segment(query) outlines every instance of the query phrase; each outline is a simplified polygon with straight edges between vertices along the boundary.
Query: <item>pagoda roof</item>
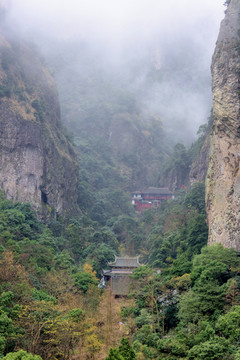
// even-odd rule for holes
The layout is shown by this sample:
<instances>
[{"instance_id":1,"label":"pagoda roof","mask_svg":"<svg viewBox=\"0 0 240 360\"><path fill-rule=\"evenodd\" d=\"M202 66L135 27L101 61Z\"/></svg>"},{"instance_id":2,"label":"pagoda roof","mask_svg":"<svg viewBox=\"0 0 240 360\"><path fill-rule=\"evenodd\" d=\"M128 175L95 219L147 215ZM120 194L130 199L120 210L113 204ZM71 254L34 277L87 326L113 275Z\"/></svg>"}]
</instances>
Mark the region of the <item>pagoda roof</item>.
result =
<instances>
[{"instance_id":1,"label":"pagoda roof","mask_svg":"<svg viewBox=\"0 0 240 360\"><path fill-rule=\"evenodd\" d=\"M140 266L141 264L139 262L139 256L133 257L126 256L122 257L115 256L115 261L113 262L108 263L109 266L118 267L136 267L136 268Z\"/></svg>"},{"instance_id":2,"label":"pagoda roof","mask_svg":"<svg viewBox=\"0 0 240 360\"><path fill-rule=\"evenodd\" d=\"M171 191L167 188L162 188L150 187L146 190L142 191L135 191L134 194L155 194L153 195L159 194L163 195L164 194L172 195L173 194L172 191Z\"/></svg>"}]
</instances>

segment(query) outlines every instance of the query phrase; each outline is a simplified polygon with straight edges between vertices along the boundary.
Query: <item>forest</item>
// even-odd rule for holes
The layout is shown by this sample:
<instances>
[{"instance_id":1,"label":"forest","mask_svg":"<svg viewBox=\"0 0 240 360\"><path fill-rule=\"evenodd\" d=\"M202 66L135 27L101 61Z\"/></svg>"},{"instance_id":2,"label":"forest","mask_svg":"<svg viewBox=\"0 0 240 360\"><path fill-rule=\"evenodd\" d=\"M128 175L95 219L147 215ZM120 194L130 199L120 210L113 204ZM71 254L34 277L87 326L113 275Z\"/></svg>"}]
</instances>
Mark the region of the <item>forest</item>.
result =
<instances>
[{"instance_id":1,"label":"forest","mask_svg":"<svg viewBox=\"0 0 240 360\"><path fill-rule=\"evenodd\" d=\"M133 214L120 214L110 218L103 224L85 214L72 219L53 219L47 226L37 220L29 204L13 203L1 195L0 209L1 213L1 299L1 355L3 359L179 359L238 359L238 330L240 318L239 268L240 260L234 250L217 245L207 247L207 230L204 197L204 183L197 183L190 191L180 190L174 200L169 200L157 211L147 210L140 217ZM114 298L109 289L98 289L101 272L115 256L122 252L141 254L141 265L132 275L133 283L127 298Z\"/></svg>"}]
</instances>

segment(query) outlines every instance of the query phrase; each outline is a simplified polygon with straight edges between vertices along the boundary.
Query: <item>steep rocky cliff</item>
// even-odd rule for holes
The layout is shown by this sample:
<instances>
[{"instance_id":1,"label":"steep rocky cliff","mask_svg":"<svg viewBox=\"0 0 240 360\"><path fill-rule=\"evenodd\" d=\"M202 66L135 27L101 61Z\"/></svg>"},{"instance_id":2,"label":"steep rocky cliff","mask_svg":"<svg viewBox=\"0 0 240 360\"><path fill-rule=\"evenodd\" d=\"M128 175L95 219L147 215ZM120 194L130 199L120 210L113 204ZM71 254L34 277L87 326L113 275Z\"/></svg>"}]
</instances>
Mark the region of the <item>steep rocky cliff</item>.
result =
<instances>
[{"instance_id":1,"label":"steep rocky cliff","mask_svg":"<svg viewBox=\"0 0 240 360\"><path fill-rule=\"evenodd\" d=\"M209 153L210 145L210 137L211 136L207 135L200 152L199 155L196 160L192 163L189 175L190 184L192 185L195 183L201 182L205 182L208 166Z\"/></svg>"},{"instance_id":2,"label":"steep rocky cliff","mask_svg":"<svg viewBox=\"0 0 240 360\"><path fill-rule=\"evenodd\" d=\"M48 218L50 213L63 214L68 214L76 209L76 193L78 178L78 169L76 157L73 147L64 134L60 119L60 112L57 93L54 81L43 64L33 50L11 35L4 35L4 30L1 30L0 39L0 149L1 153L0 162L0 186L8 198L25 202L30 202L40 218Z\"/></svg>"},{"instance_id":3,"label":"steep rocky cliff","mask_svg":"<svg viewBox=\"0 0 240 360\"><path fill-rule=\"evenodd\" d=\"M239 117L240 72L240 0L231 0L227 10L225 18L222 22L219 36L217 42L212 64L213 90L213 132L211 138L210 158L206 184L206 190L207 210L209 229L209 243L220 242L227 247L233 247L240 251L240 173L239 169L240 155L240 115Z\"/></svg>"}]
</instances>

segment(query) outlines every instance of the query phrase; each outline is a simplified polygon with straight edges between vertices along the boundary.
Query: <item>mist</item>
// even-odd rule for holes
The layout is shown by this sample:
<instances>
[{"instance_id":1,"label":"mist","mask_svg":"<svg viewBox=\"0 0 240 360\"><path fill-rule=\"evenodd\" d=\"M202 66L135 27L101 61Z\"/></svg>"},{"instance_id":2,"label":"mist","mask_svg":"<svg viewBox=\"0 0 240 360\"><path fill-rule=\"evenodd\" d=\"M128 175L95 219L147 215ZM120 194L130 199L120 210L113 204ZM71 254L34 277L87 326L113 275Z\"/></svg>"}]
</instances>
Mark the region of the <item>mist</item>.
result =
<instances>
[{"instance_id":1,"label":"mist","mask_svg":"<svg viewBox=\"0 0 240 360\"><path fill-rule=\"evenodd\" d=\"M210 66L221 19L224 15L223 1L215 0L137 0L100 0L77 1L73 0L50 1L42 0L15 0L11 4L8 16L8 24L17 29L18 33L36 43L51 66L56 44L57 53L64 57L64 65L55 74L57 82L64 77L69 69L73 70L81 76L82 72L91 71L92 66L96 72L102 71L102 76L112 77L122 87L136 94L143 111L148 110L160 116L167 131L175 137L175 142L180 141L188 145L192 142L200 125L207 122L212 103ZM69 47L69 43L80 49L63 55ZM85 45L84 56L81 51L83 43Z\"/></svg>"}]
</instances>

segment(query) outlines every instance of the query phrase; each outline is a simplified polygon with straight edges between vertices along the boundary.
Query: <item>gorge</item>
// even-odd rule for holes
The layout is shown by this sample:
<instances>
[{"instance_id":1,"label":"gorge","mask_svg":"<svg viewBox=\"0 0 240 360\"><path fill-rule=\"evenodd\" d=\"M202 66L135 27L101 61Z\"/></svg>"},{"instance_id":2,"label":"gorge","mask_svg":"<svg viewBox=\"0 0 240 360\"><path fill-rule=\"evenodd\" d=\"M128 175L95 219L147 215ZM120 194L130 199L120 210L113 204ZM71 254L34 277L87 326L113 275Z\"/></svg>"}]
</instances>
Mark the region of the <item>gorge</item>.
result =
<instances>
[{"instance_id":1,"label":"gorge","mask_svg":"<svg viewBox=\"0 0 240 360\"><path fill-rule=\"evenodd\" d=\"M123 0L114 6L106 1L91 0L89 5L71 0L51 1L45 8L45 0L16 0L8 10L7 1L0 0L0 286L0 359L10 360L240 360L240 305L239 208L240 204L239 141L239 80L240 0L225 1L226 13L222 23L212 62L213 110L210 105L210 76L205 67L211 62L206 53L210 47L211 27L216 18L214 0L178 1L162 2L151 0L136 3L131 12L131 2ZM148 18L158 27L153 30ZM192 135L198 129L197 137Z\"/></svg>"}]
</instances>

